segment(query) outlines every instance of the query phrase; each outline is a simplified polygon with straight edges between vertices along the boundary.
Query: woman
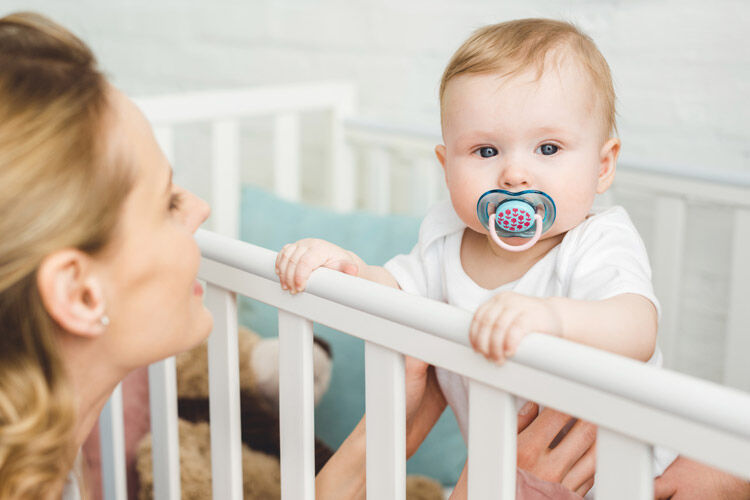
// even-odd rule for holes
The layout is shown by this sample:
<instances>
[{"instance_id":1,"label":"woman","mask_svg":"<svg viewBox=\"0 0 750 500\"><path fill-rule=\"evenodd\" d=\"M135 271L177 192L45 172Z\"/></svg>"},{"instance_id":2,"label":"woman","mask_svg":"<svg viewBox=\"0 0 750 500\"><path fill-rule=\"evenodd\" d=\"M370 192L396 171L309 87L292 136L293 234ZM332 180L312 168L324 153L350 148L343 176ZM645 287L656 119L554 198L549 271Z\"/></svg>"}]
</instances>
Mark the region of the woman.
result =
<instances>
[{"instance_id":1,"label":"woman","mask_svg":"<svg viewBox=\"0 0 750 500\"><path fill-rule=\"evenodd\" d=\"M213 322L202 302L200 285L195 281L200 253L192 235L210 213L206 203L171 182L171 168L156 143L146 120L131 102L103 78L89 49L69 32L37 15L11 15L0 21L0 214L0 376L0 498L59 498L75 456L116 384L131 370L192 347L207 337Z\"/></svg>"},{"instance_id":2,"label":"woman","mask_svg":"<svg viewBox=\"0 0 750 500\"><path fill-rule=\"evenodd\" d=\"M202 304L202 290L195 279L200 255L192 235L210 212L205 202L171 182L171 168L157 145L147 121L130 100L106 81L87 46L65 29L36 14L16 14L0 19L0 302L0 498L60 499L79 449L115 386L132 370L192 347L207 337L212 327L212 317ZM593 476L593 464L578 460L593 443L592 426L585 424L565 438L566 446L547 447L568 417L546 409L534 422L531 412L520 418L519 465L537 475L567 486ZM318 498L364 498L364 418L316 479ZM407 360L407 454L415 452L445 405L431 370L425 364L412 359ZM519 483L525 491L559 492L562 487L522 473Z\"/></svg>"}]
</instances>

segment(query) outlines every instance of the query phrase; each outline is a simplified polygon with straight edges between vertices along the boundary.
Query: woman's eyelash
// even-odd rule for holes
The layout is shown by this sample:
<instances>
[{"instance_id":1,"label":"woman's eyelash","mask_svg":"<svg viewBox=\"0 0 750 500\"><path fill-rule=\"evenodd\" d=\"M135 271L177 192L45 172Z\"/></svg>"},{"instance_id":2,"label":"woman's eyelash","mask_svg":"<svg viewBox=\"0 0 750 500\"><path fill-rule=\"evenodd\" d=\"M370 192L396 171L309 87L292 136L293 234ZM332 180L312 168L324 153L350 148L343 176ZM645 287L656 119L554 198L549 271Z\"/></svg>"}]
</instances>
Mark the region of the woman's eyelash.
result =
<instances>
[{"instance_id":1,"label":"woman's eyelash","mask_svg":"<svg viewBox=\"0 0 750 500\"><path fill-rule=\"evenodd\" d=\"M179 208L182 201L182 194L178 192L174 193L170 196L169 207L170 212Z\"/></svg>"}]
</instances>

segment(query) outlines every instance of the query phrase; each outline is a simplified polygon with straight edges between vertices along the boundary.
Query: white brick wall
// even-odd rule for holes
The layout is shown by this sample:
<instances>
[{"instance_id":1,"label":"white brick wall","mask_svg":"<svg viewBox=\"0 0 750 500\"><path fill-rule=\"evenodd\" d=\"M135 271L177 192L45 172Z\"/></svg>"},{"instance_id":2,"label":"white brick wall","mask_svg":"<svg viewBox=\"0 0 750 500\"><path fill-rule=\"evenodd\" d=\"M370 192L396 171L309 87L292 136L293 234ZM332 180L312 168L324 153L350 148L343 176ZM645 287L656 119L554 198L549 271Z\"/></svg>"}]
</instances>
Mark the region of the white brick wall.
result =
<instances>
[{"instance_id":1,"label":"white brick wall","mask_svg":"<svg viewBox=\"0 0 750 500\"><path fill-rule=\"evenodd\" d=\"M624 145L622 159L705 169L750 170L750 132L744 122L750 114L750 45L746 38L746 21L750 16L750 2L743 0L663 0L659 1L587 0L554 1L550 0L416 0L412 1L372 0L220 0L210 1L142 0L3 0L0 14L24 8L46 13L79 33L93 47L115 82L133 95L179 90L338 78L353 79L361 89L360 114L434 129L437 125L437 85L442 70L451 53L472 30L483 24L520 17L539 16L558 17L576 22L594 38L612 66L619 100L620 131Z\"/></svg>"}]
</instances>

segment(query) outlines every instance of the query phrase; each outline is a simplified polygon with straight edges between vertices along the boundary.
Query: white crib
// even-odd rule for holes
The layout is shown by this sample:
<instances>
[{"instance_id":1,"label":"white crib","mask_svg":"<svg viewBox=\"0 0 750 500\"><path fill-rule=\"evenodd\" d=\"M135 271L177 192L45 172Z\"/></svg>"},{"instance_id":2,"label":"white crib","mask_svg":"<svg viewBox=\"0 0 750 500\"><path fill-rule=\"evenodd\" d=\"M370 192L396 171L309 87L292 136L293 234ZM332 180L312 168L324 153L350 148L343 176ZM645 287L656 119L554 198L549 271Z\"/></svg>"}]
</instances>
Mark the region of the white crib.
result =
<instances>
[{"instance_id":1,"label":"white crib","mask_svg":"<svg viewBox=\"0 0 750 500\"><path fill-rule=\"evenodd\" d=\"M607 499L652 499L651 445L661 445L750 480L750 395L669 370L659 370L614 355L542 335L530 335L512 361L499 368L473 353L466 340L470 316L461 310L327 270L314 272L306 293L293 297L281 290L274 274L274 252L238 241L241 121L253 115L272 119L274 191L287 199L306 201L305 191L320 197L321 190L304 188L301 167L301 115L312 110L325 112L327 125L316 143L325 142L329 206L345 211L363 206L384 213L396 208L418 212L445 194L431 151L439 139L434 133L395 129L354 119L355 89L343 83L318 84L177 95L139 100L169 158L174 158L176 125L203 121L211 127L212 163L210 174L213 233L201 229L197 236L203 255L199 277L207 282L205 302L214 315L215 327L209 341L211 436L214 499L236 499L242 496L237 355L236 293L278 307L281 345L281 438L282 494L285 499L314 499L312 356L312 322L320 323L366 340L367 486L369 499L403 499L405 490L403 354L411 355L470 377L470 429L482 429L469 435L470 498L513 498L515 487L515 394L599 424L597 496ZM681 343L680 306L683 300L684 242L691 204L718 206L732 217L726 219L733 235L724 339L724 383L750 391L750 368L743 355L750 351L750 307L750 265L743 258L750 245L750 181L737 176L730 181L624 165L618 171L616 199L635 194L653 202L652 235L644 235L652 260L656 290L664 309L659 339L668 364ZM149 367L156 499L180 498L174 359L168 359ZM101 415L102 471L106 499L126 499L121 398L117 390ZM417 179L419 188L405 203L395 188L404 179Z\"/></svg>"}]
</instances>

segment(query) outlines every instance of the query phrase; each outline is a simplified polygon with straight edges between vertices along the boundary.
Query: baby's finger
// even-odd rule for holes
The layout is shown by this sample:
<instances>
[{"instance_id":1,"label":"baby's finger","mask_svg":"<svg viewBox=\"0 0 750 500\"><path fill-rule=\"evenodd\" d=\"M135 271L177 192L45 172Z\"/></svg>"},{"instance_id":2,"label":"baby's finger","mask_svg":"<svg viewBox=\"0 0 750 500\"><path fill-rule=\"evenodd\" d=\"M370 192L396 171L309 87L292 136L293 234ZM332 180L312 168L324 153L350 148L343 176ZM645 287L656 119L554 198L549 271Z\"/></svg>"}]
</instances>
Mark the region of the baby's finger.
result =
<instances>
[{"instance_id":1,"label":"baby's finger","mask_svg":"<svg viewBox=\"0 0 750 500\"><path fill-rule=\"evenodd\" d=\"M479 333L487 315L492 312L492 307L490 307L489 303L484 303L478 307L474 314L470 327L469 334L469 339L471 344L475 350L479 350L477 341Z\"/></svg>"},{"instance_id":2,"label":"baby's finger","mask_svg":"<svg viewBox=\"0 0 750 500\"><path fill-rule=\"evenodd\" d=\"M294 280L297 267L299 262L302 257L309 249L307 246L298 246L289 257L289 261L285 273L285 279L291 293L295 293L301 289L296 285Z\"/></svg>"},{"instance_id":3,"label":"baby's finger","mask_svg":"<svg viewBox=\"0 0 750 500\"><path fill-rule=\"evenodd\" d=\"M276 274L278 275L281 286L285 290L289 288L287 281L286 283L285 275L289 262L289 256L293 253L297 246L293 244L286 244L277 255L276 264Z\"/></svg>"},{"instance_id":4,"label":"baby's finger","mask_svg":"<svg viewBox=\"0 0 750 500\"><path fill-rule=\"evenodd\" d=\"M497 318L503 312L495 308L490 308L482 312L480 316L475 318L475 322L478 322L478 328L475 340L475 349L485 355L485 357L489 357L491 338L493 334Z\"/></svg>"},{"instance_id":5,"label":"baby's finger","mask_svg":"<svg viewBox=\"0 0 750 500\"><path fill-rule=\"evenodd\" d=\"M506 357L506 351L505 346L510 327L519 315L519 311L505 309L496 320L490 347L490 357L494 360L501 363L504 362L504 358Z\"/></svg>"},{"instance_id":6,"label":"baby's finger","mask_svg":"<svg viewBox=\"0 0 750 500\"><path fill-rule=\"evenodd\" d=\"M355 276L359 273L359 267L355 264L348 260L342 259L326 263L326 267L347 274Z\"/></svg>"},{"instance_id":7,"label":"baby's finger","mask_svg":"<svg viewBox=\"0 0 750 500\"><path fill-rule=\"evenodd\" d=\"M311 273L321 265L324 259L319 252L309 247L306 252L300 254L293 273L292 289L296 291L301 291L304 287Z\"/></svg>"},{"instance_id":8,"label":"baby's finger","mask_svg":"<svg viewBox=\"0 0 750 500\"><path fill-rule=\"evenodd\" d=\"M509 329L505 339L504 354L507 357L511 357L516 354L517 349L527 332L524 328L516 323L513 323Z\"/></svg>"}]
</instances>

